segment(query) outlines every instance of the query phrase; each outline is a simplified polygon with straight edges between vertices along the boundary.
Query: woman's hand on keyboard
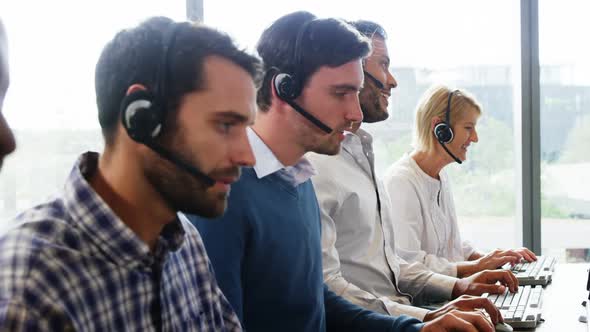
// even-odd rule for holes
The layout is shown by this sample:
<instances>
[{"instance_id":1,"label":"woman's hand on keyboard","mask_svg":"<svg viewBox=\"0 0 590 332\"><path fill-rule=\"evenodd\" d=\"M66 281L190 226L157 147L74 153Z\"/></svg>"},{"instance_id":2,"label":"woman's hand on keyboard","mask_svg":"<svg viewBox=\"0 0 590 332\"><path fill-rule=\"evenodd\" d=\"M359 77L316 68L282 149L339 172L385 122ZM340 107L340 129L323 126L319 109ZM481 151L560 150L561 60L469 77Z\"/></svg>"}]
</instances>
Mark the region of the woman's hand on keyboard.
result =
<instances>
[{"instance_id":1,"label":"woman's hand on keyboard","mask_svg":"<svg viewBox=\"0 0 590 332\"><path fill-rule=\"evenodd\" d=\"M445 314L455 310L464 311L468 312L483 309L489 316L494 325L500 322L503 322L503 319L498 308L489 300L486 298L467 295L463 295L438 309L428 312L423 321L430 321L442 316Z\"/></svg>"},{"instance_id":2,"label":"woman's hand on keyboard","mask_svg":"<svg viewBox=\"0 0 590 332\"><path fill-rule=\"evenodd\" d=\"M494 332L494 326L486 316L480 311L467 312L454 310L426 323L420 332L449 332L453 331L464 332Z\"/></svg>"},{"instance_id":3,"label":"woman's hand on keyboard","mask_svg":"<svg viewBox=\"0 0 590 332\"><path fill-rule=\"evenodd\" d=\"M518 281L512 272L507 270L488 270L479 272L468 277L456 280L452 293L453 298L455 298L465 294L478 296L485 293L496 294L500 294L504 293L507 287L512 292L516 292L518 289Z\"/></svg>"}]
</instances>

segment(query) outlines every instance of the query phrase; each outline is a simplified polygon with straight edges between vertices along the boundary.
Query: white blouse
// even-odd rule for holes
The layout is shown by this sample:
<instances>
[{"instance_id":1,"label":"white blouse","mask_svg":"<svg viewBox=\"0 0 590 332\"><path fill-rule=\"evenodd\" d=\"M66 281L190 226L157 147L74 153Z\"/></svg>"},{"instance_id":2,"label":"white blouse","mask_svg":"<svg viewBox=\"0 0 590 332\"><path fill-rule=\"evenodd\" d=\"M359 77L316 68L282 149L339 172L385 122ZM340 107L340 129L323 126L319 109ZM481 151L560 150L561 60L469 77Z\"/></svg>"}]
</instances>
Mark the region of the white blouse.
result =
<instances>
[{"instance_id":1,"label":"white blouse","mask_svg":"<svg viewBox=\"0 0 590 332\"><path fill-rule=\"evenodd\" d=\"M426 265L436 272L456 275L456 268L452 262L466 261L475 250L470 243L462 240L459 232L453 199L449 182L444 170L440 172L440 180L432 178L421 169L412 157L406 154L386 171L384 182L391 201L393 228L395 229L395 241L398 248L398 252L406 261L417 261Z\"/></svg>"}]
</instances>

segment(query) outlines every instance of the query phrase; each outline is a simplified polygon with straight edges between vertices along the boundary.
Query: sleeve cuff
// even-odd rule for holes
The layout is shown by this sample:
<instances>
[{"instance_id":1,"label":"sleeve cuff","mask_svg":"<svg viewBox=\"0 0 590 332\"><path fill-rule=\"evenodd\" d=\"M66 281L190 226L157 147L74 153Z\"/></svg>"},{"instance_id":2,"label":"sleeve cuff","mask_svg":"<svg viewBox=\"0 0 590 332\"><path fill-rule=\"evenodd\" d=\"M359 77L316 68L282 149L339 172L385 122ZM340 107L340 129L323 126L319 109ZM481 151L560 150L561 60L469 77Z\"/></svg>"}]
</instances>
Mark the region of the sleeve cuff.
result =
<instances>
[{"instance_id":1,"label":"sleeve cuff","mask_svg":"<svg viewBox=\"0 0 590 332\"><path fill-rule=\"evenodd\" d=\"M474 246L473 247L469 241L464 241L463 244L464 259L467 261L472 254L476 252L476 250Z\"/></svg>"},{"instance_id":2,"label":"sleeve cuff","mask_svg":"<svg viewBox=\"0 0 590 332\"><path fill-rule=\"evenodd\" d=\"M458 277L457 266L457 264L455 263L453 263L449 265L448 269L448 273L445 274L448 276L450 276L456 278Z\"/></svg>"},{"instance_id":3,"label":"sleeve cuff","mask_svg":"<svg viewBox=\"0 0 590 332\"><path fill-rule=\"evenodd\" d=\"M425 288L425 292L428 296L429 299L438 300L436 299L445 300L450 300L452 296L452 292L455 284L457 280L457 278L435 273L431 277L428 282Z\"/></svg>"},{"instance_id":4,"label":"sleeve cuff","mask_svg":"<svg viewBox=\"0 0 590 332\"><path fill-rule=\"evenodd\" d=\"M423 323L418 323L414 325L413 326L413 327L417 332L422 331L423 328L425 324Z\"/></svg>"},{"instance_id":5,"label":"sleeve cuff","mask_svg":"<svg viewBox=\"0 0 590 332\"><path fill-rule=\"evenodd\" d=\"M407 315L418 319L423 321L425 317L429 310L415 306L398 303L388 298L379 298L383 303L388 311L389 315L394 316Z\"/></svg>"}]
</instances>

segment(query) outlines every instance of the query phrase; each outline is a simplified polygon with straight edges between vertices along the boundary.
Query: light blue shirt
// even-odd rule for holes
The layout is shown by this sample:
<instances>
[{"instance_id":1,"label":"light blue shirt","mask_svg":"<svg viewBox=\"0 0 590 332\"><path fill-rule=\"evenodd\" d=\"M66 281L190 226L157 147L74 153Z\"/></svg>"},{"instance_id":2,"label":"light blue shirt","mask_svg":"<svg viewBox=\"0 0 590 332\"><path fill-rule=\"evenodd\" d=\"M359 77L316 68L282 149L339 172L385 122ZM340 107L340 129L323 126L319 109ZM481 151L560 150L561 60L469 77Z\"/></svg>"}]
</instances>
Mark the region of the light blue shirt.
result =
<instances>
[{"instance_id":1,"label":"light blue shirt","mask_svg":"<svg viewBox=\"0 0 590 332\"><path fill-rule=\"evenodd\" d=\"M256 163L254 169L256 174L259 179L276 172L281 172L279 175L295 187L305 182L313 176L316 175L316 171L308 160L303 156L294 166L284 166L272 151L253 129L248 128L247 132L249 141L256 159Z\"/></svg>"}]
</instances>

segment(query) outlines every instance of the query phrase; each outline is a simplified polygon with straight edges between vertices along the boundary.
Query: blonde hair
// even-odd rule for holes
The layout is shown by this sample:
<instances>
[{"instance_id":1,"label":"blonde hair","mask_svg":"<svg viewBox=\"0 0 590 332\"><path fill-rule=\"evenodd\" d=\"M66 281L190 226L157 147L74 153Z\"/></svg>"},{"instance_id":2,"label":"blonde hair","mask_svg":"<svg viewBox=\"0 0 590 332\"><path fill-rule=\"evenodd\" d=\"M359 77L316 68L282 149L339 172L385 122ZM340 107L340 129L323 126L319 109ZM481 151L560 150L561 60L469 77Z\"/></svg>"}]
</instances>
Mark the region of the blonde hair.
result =
<instances>
[{"instance_id":1,"label":"blonde hair","mask_svg":"<svg viewBox=\"0 0 590 332\"><path fill-rule=\"evenodd\" d=\"M441 121L445 121L449 94L453 93L450 109L450 126L453 127L456 122L464 117L468 110L475 110L479 116L482 112L482 107L472 94L465 90L461 89L455 89L451 90L449 87L442 85L434 85L427 90L422 96L416 108L413 143L413 147L419 151L431 151L434 147L436 140L432 128L432 119L437 116Z\"/></svg>"}]
</instances>

